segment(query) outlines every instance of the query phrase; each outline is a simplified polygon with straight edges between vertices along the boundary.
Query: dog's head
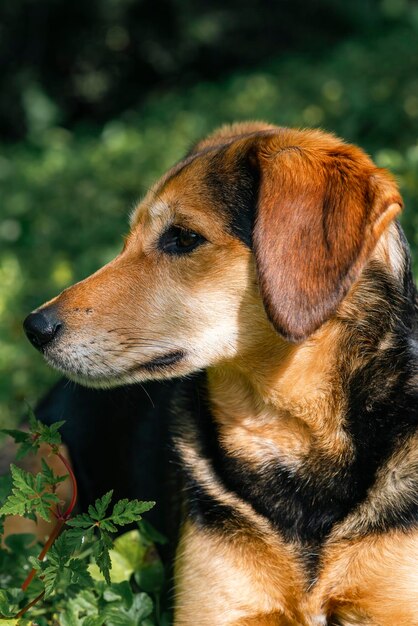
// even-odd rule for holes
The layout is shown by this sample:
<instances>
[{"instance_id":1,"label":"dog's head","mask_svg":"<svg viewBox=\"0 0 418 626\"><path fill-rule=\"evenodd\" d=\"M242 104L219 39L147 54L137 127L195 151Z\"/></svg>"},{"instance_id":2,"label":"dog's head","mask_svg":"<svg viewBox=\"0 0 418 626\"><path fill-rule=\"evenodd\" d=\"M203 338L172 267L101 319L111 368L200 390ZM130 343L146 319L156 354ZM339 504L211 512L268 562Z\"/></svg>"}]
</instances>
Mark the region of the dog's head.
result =
<instances>
[{"instance_id":1,"label":"dog's head","mask_svg":"<svg viewBox=\"0 0 418 626\"><path fill-rule=\"evenodd\" d=\"M256 123L224 127L200 143L156 184L135 210L124 249L112 262L28 316L24 327L29 338L53 366L82 383L94 386L105 386L184 374L249 354L269 333L284 344L306 339L332 316L361 272L382 233L401 209L401 197L391 176L375 166L361 150L323 132L291 130Z\"/></svg>"}]
</instances>

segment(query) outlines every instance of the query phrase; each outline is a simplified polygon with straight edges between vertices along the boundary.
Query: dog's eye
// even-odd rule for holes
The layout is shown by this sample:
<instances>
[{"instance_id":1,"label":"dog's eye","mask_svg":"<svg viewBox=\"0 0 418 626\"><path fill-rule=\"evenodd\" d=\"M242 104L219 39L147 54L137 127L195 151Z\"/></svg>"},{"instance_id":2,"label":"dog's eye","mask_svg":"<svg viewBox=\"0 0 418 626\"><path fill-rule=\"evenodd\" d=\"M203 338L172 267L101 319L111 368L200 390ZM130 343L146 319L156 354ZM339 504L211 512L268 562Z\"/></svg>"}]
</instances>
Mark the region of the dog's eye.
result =
<instances>
[{"instance_id":1,"label":"dog's eye","mask_svg":"<svg viewBox=\"0 0 418 626\"><path fill-rule=\"evenodd\" d=\"M176 226L171 226L162 236L159 242L159 246L164 252L172 254L184 254L190 252L205 241L206 241L204 237L193 231Z\"/></svg>"}]
</instances>

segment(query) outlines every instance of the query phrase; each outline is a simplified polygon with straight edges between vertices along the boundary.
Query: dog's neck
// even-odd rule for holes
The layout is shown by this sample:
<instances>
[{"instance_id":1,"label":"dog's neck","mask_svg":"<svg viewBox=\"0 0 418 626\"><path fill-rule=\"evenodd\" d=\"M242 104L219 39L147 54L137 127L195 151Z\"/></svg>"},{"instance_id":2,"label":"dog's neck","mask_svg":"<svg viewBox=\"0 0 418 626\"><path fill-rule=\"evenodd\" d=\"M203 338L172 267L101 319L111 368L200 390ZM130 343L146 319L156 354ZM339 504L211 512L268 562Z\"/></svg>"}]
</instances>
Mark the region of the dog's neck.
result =
<instances>
[{"instance_id":1,"label":"dog's neck","mask_svg":"<svg viewBox=\"0 0 418 626\"><path fill-rule=\"evenodd\" d=\"M338 325L331 324L303 345L291 345L276 337L272 338L269 351L260 353L257 358L241 358L234 362L208 371L208 384L211 409L219 428L224 445L235 455L242 455L256 462L264 463L279 456L282 460L295 465L310 451L312 446L319 447L325 453L334 455L349 451L349 441L343 428L344 416L344 402L340 384L336 378Z\"/></svg>"},{"instance_id":2,"label":"dog's neck","mask_svg":"<svg viewBox=\"0 0 418 626\"><path fill-rule=\"evenodd\" d=\"M403 310L412 297L403 291L414 288L411 283L409 261L399 228L394 224L383 236L362 275L340 307L337 315L306 341L301 344L288 344L273 329L265 327L263 338L257 337L258 346L253 346L233 360L208 370L208 384L211 409L217 423L223 445L235 456L241 456L256 464L279 458L286 463L296 466L312 452L341 460L342 455L349 459L352 454L352 441L347 432L347 415L351 380L379 358L394 358L394 344L410 338L410 331L403 337L408 316L414 316L414 310ZM382 382L372 381L374 368L370 367L370 381L370 403L376 400L376 384L382 386ZM367 402L367 390L363 400Z\"/></svg>"}]
</instances>

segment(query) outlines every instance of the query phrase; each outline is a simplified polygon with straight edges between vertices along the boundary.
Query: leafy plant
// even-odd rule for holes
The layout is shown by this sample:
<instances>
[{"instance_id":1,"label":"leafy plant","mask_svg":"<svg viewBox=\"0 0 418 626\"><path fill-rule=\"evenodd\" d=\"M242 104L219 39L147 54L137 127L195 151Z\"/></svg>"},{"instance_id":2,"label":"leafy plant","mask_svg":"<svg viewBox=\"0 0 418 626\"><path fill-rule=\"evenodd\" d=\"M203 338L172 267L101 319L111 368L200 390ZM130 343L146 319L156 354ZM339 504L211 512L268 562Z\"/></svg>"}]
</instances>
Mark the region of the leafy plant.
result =
<instances>
[{"instance_id":1,"label":"leafy plant","mask_svg":"<svg viewBox=\"0 0 418 626\"><path fill-rule=\"evenodd\" d=\"M160 611L160 596L164 580L164 569L155 547L155 542L165 542L163 538L142 519L142 514L154 506L154 502L122 499L112 504L112 490L89 506L87 513L73 515L77 497L77 483L70 465L60 451L61 438L59 432L63 422L58 422L49 427L41 423L31 413L29 433L14 429L5 431L20 445L17 460L29 453L37 452L42 443L48 445L51 453L60 459L67 473L63 475L56 475L48 463L42 458L41 472L34 475L12 464L10 477L2 477L0 484L0 524L9 515L18 515L34 519L37 515L48 521L53 517L57 520L50 535L44 546L40 547L32 534L9 535L4 541L5 547L0 550L0 619L7 620L8 624L37 624L41 626L58 623L63 626L161 626L169 624L169 616ZM68 506L64 509L57 490L58 485L68 479L71 484L71 497ZM137 528L114 539L116 534L123 526L137 524Z\"/></svg>"}]
</instances>

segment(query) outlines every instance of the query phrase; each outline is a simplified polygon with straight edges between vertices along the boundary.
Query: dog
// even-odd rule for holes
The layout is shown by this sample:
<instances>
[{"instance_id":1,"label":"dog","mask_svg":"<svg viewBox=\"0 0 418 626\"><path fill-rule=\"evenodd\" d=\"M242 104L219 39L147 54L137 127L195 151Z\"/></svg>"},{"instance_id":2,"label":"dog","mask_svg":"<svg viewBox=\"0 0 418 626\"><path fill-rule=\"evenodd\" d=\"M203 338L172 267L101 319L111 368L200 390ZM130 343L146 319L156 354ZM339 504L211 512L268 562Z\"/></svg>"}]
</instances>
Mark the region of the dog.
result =
<instances>
[{"instance_id":1,"label":"dog","mask_svg":"<svg viewBox=\"0 0 418 626\"><path fill-rule=\"evenodd\" d=\"M223 127L199 143L153 187L135 209L123 251L109 264L30 314L23 323L30 342L43 353L47 363L81 385L101 389L138 383L152 386L156 414L166 414L185 495L185 508L175 566L175 626L320 626L418 626L418 499L417 494L418 306L407 243L396 219L402 208L402 199L392 175L376 166L362 150L320 130L295 130L254 122ZM113 430L123 424L115 406ZM147 408L147 420L152 422L153 408Z\"/></svg>"}]
</instances>

